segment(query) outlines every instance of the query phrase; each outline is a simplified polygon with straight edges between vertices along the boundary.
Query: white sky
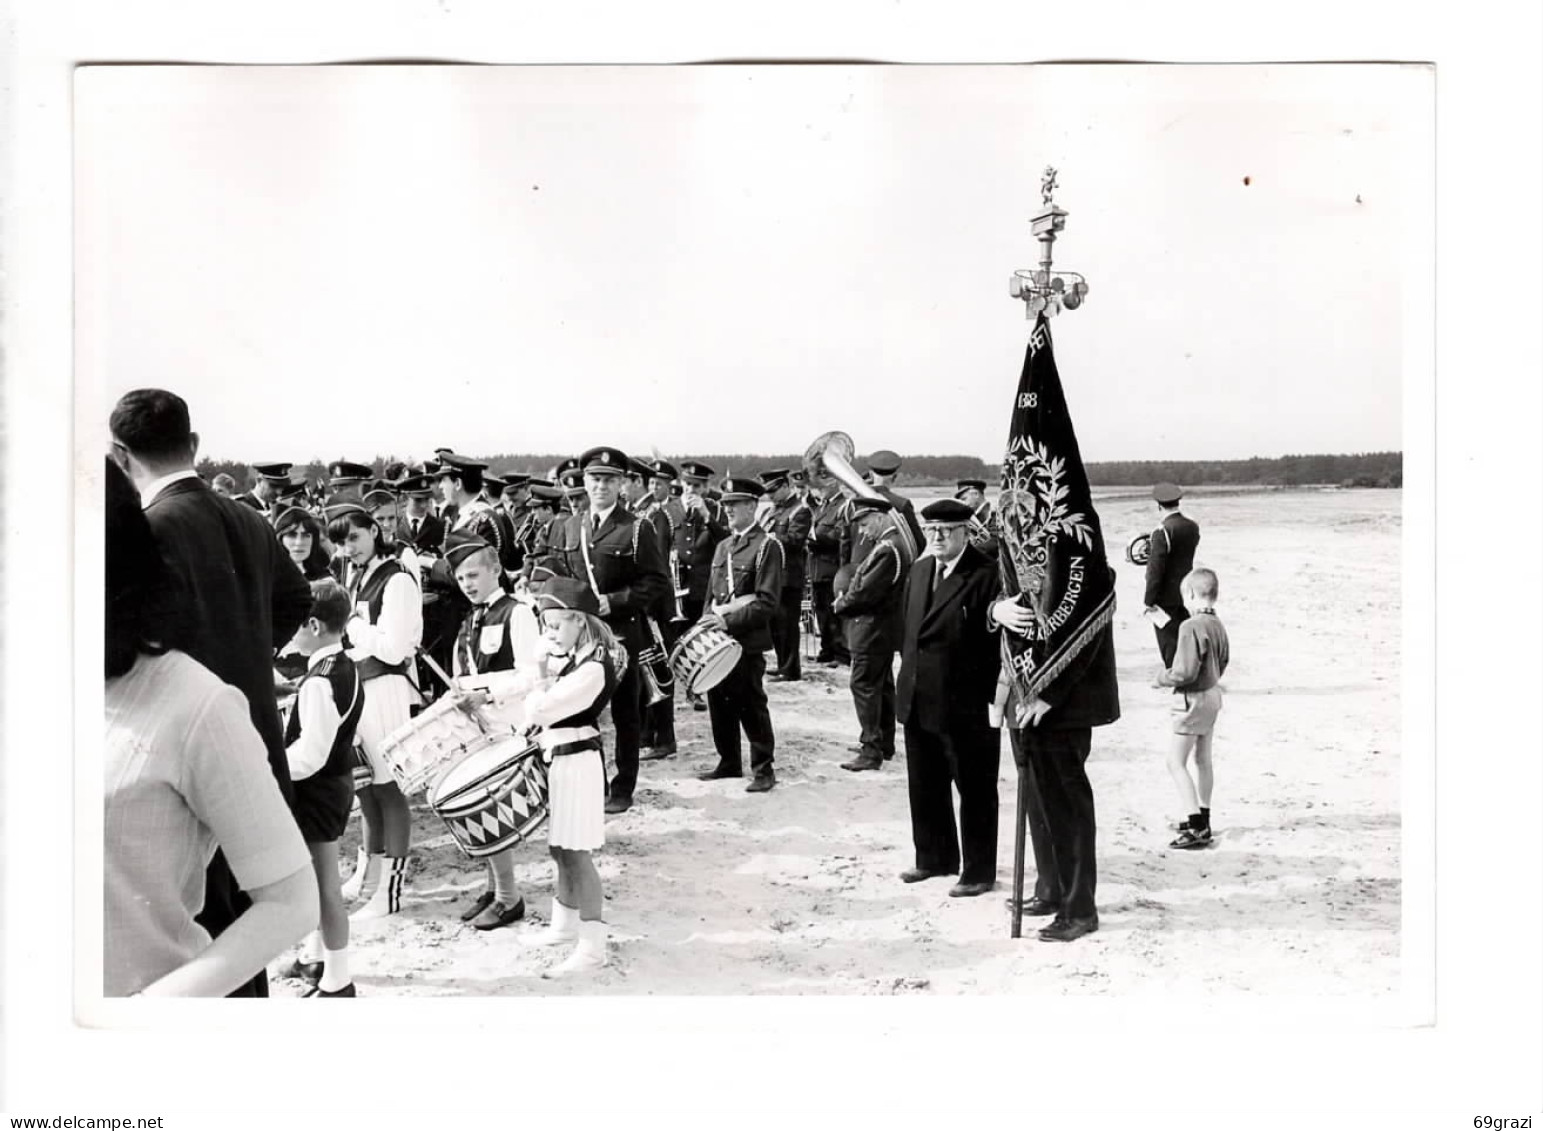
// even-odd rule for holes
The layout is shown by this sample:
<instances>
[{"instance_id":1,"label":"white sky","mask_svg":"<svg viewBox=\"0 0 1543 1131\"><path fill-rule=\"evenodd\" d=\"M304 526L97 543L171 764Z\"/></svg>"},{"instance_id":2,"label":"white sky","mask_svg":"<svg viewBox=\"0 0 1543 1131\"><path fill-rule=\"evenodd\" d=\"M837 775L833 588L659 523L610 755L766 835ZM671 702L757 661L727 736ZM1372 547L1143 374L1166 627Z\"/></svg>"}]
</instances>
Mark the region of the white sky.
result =
<instances>
[{"instance_id":1,"label":"white sky","mask_svg":"<svg viewBox=\"0 0 1543 1131\"><path fill-rule=\"evenodd\" d=\"M1057 202L1071 213L1055 261L1090 278L1088 303L1056 319L1057 354L1086 459L1220 458L1400 448L1404 258L1419 233L1404 218L1433 191L1427 136L1434 82L1426 69L1379 66L924 68L842 67L393 68L91 68L77 78L77 356L80 394L110 402L128 387L162 384L187 396L207 455L251 460L465 451L577 451L599 441L665 453L794 451L833 427L852 433L859 448L999 457L1029 325L1006 280L1038 259L1029 228L1047 162L1061 170Z\"/></svg>"}]
</instances>

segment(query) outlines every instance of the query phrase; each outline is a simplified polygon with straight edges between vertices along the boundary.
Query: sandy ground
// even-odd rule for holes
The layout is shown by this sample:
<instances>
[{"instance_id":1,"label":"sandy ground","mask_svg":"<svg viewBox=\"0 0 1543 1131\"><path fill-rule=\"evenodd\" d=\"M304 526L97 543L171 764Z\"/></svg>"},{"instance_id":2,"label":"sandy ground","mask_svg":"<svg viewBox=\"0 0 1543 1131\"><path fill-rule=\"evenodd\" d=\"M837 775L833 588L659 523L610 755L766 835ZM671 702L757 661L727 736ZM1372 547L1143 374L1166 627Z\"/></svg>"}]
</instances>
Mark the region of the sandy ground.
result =
<instances>
[{"instance_id":1,"label":"sandy ground","mask_svg":"<svg viewBox=\"0 0 1543 1131\"><path fill-rule=\"evenodd\" d=\"M1103 994L1252 991L1271 994L1381 994L1396 991L1399 971L1400 530L1399 491L1303 491L1195 498L1185 509L1203 525L1200 563L1218 570L1233 656L1217 738L1216 844L1201 852L1168 852L1169 822L1183 815L1162 760L1168 737L1164 694L1148 687L1159 659L1151 630L1140 618L1141 572L1120 560L1116 626L1123 718L1095 732L1089 770L1098 803L1101 930L1069 946L1039 942L1028 919L1023 940L1008 937L1016 773L1003 738L998 891L976 899L950 899L947 879L906 886L896 876L912 863L903 751L879 773L841 771L857 729L843 670L807 666L804 683L768 686L777 740L778 788L766 795L746 795L741 782L698 783L693 775L715 762L704 713L679 712L680 755L644 765L633 810L607 821L607 846L596 859L607 890L611 967L581 981L543 981L538 973L562 956L521 948L518 935L545 923L554 875L543 833L519 850L518 874L531 914L513 928L482 933L461 924L455 912L482 888L482 865L462 857L436 816L416 799L414 857L402 916L355 931L353 964L361 995L1066 993ZM1113 554L1154 519L1150 501L1117 497L1098 506ZM279 979L275 995L299 994L302 984ZM356 821L344 846L350 861L358 841Z\"/></svg>"}]
</instances>

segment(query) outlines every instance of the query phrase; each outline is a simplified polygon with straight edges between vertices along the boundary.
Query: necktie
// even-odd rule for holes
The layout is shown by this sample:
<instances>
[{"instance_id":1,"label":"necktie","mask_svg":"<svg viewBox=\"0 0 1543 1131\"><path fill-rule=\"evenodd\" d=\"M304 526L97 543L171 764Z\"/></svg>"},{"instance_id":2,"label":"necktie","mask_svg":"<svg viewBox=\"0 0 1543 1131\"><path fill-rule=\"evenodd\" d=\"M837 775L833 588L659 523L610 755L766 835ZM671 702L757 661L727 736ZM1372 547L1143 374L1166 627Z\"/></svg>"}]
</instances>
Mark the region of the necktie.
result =
<instances>
[{"instance_id":1,"label":"necktie","mask_svg":"<svg viewBox=\"0 0 1543 1131\"><path fill-rule=\"evenodd\" d=\"M592 530L597 533L601 523L601 516L597 513L592 518Z\"/></svg>"},{"instance_id":2,"label":"necktie","mask_svg":"<svg viewBox=\"0 0 1543 1131\"><path fill-rule=\"evenodd\" d=\"M924 612L930 611L937 590L941 582L944 571L944 564L939 560L932 574L931 583L924 606Z\"/></svg>"}]
</instances>

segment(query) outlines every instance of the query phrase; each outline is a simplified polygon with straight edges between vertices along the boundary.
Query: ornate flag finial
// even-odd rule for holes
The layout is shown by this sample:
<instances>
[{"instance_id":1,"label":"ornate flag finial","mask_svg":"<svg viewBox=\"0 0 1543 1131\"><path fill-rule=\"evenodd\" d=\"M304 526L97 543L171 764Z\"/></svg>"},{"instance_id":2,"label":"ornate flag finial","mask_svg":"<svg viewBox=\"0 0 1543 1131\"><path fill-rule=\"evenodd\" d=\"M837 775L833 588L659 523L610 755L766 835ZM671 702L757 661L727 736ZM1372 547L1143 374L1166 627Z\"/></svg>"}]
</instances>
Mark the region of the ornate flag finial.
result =
<instances>
[{"instance_id":1,"label":"ornate flag finial","mask_svg":"<svg viewBox=\"0 0 1543 1131\"><path fill-rule=\"evenodd\" d=\"M1041 181L1042 202L1046 205L1051 205L1053 194L1057 187L1057 171L1051 166L1047 165Z\"/></svg>"}]
</instances>

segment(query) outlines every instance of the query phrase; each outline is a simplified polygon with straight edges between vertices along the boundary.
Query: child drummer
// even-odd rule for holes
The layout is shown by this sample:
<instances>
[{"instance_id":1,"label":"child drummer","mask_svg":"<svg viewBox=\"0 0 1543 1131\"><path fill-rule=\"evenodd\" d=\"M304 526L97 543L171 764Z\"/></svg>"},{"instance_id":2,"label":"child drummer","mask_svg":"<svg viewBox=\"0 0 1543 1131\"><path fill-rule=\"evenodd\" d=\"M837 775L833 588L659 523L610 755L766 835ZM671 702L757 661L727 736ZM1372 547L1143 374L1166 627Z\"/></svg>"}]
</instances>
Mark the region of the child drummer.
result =
<instances>
[{"instance_id":1,"label":"child drummer","mask_svg":"<svg viewBox=\"0 0 1543 1131\"><path fill-rule=\"evenodd\" d=\"M477 707L515 731L524 727L516 685L516 668L527 669L534 663L538 627L531 606L511 598L501 586L503 571L496 549L476 534L453 531L446 542L445 557L459 587L471 604L452 651L457 705L469 710ZM525 917L525 904L514 878L514 847L488 857L488 887L460 917L481 931L504 927Z\"/></svg>"},{"instance_id":2,"label":"child drummer","mask_svg":"<svg viewBox=\"0 0 1543 1131\"><path fill-rule=\"evenodd\" d=\"M542 625L532 688L524 703L526 720L537 729L543 756L549 761L549 850L559 869L550 925L543 931L521 939L529 946L551 946L577 940L577 946L564 961L542 973L547 978L594 970L607 964L607 929L600 878L591 855L604 844L604 766L598 721L627 665L626 651L601 619L598 599L586 583L556 576L533 587Z\"/></svg>"}]
</instances>

